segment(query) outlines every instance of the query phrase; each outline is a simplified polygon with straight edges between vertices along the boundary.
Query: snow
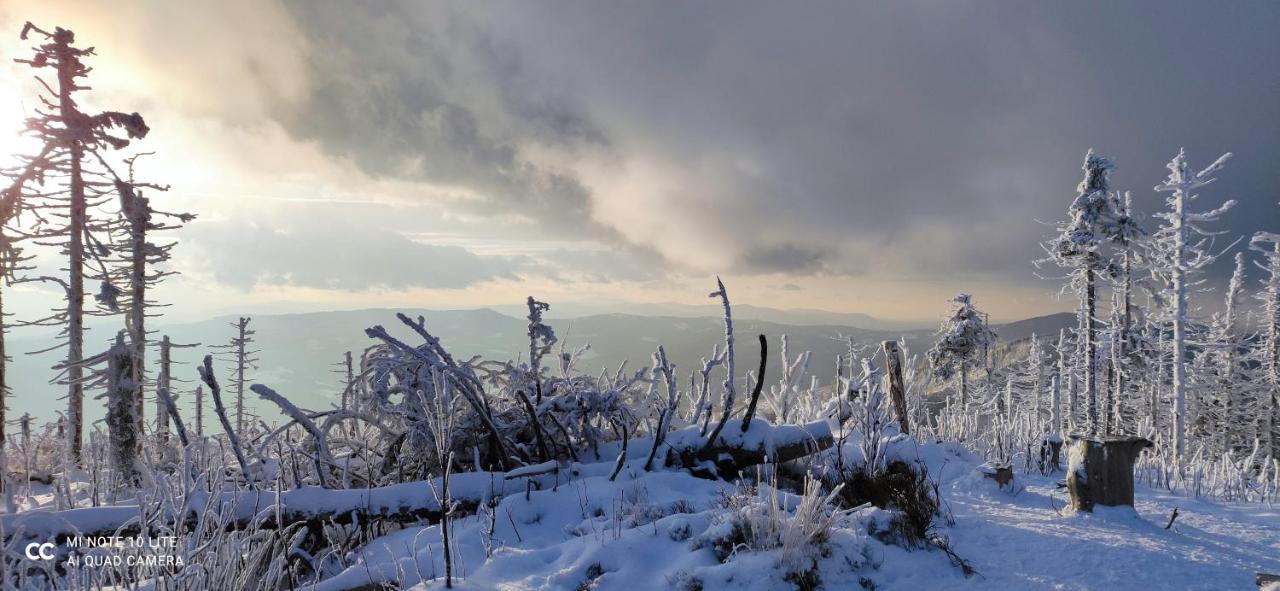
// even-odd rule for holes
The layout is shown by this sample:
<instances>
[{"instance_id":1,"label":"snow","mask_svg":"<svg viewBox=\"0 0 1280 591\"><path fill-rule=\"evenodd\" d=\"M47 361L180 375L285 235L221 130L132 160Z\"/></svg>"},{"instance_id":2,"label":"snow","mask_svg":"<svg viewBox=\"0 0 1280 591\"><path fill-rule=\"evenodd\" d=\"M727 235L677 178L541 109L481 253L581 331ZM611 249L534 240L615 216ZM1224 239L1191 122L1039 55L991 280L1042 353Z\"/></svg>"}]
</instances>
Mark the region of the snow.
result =
<instances>
[{"instance_id":1,"label":"snow","mask_svg":"<svg viewBox=\"0 0 1280 591\"><path fill-rule=\"evenodd\" d=\"M967 578L937 550L910 550L880 541L868 532L884 528L889 512L869 507L837 514L829 539L810 555L826 589L857 589L865 581L882 590L953 589L1064 589L1069 590L1250 589L1255 572L1280 572L1280 508L1192 499L1138 485L1136 508L1099 508L1092 514L1067 514L1066 492L1057 486L1063 475L1017 474L1011 491L979 476L980 461L956 443L922 443L899 435L886 444L886 458L920 465L941 481L941 492L955 525L941 527L956 553L972 563L978 574ZM796 588L779 566L783 550L739 548L722 562L705 540L723 536L728 528L726 499L738 489L734 484L695 478L682 471L624 470L617 482L607 481L608 462L575 467L575 479L528 494L511 494L498 503L491 518L482 513L453 521L459 577L454 588L469 590L654 589L787 590ZM391 581L421 590L443 588L439 528L431 526L398 531L367 544L355 566L315 587L319 591L340 589L371 581ZM794 512L799 497L785 493L780 506ZM1163 528L1175 506L1180 514L1170 530ZM486 529L493 526L491 555L486 557ZM858 455L856 441L845 444L851 456Z\"/></svg>"},{"instance_id":2,"label":"snow","mask_svg":"<svg viewBox=\"0 0 1280 591\"><path fill-rule=\"evenodd\" d=\"M972 561L982 578L952 580L945 589L1211 589L1253 589L1254 572L1280 570L1280 509L1254 504L1228 504L1185 498L1138 485L1135 510L1097 507L1094 514L1062 516L1052 509L1067 506L1065 491L1057 490L1057 478L1017 474L1014 494L984 493L956 483L945 494L957 524L949 531L956 551ZM1175 506L1180 514L1170 530L1163 528ZM928 582L917 588L942 588ZM909 588L892 585L883 589Z\"/></svg>"}]
</instances>

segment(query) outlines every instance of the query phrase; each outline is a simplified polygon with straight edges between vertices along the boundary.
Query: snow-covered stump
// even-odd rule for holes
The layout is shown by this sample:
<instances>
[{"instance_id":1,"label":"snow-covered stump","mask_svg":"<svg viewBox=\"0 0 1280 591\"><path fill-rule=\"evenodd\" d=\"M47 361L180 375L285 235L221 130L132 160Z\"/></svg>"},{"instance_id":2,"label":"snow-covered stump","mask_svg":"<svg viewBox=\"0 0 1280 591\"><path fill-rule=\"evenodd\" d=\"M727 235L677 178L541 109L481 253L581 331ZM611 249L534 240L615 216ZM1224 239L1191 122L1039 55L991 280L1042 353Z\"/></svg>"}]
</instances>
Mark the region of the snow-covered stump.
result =
<instances>
[{"instance_id":1,"label":"snow-covered stump","mask_svg":"<svg viewBox=\"0 0 1280 591\"><path fill-rule=\"evenodd\" d=\"M1092 512L1094 505L1113 506L1134 506L1134 482L1133 469L1140 452L1153 444L1149 440L1136 437L1102 438L1071 436L1067 482L1073 510Z\"/></svg>"},{"instance_id":2,"label":"snow-covered stump","mask_svg":"<svg viewBox=\"0 0 1280 591\"><path fill-rule=\"evenodd\" d=\"M1011 488L1014 478L1014 473L1011 464L994 463L992 464L985 464L979 468L984 478L990 479L996 482L999 488L1004 489Z\"/></svg>"}]
</instances>

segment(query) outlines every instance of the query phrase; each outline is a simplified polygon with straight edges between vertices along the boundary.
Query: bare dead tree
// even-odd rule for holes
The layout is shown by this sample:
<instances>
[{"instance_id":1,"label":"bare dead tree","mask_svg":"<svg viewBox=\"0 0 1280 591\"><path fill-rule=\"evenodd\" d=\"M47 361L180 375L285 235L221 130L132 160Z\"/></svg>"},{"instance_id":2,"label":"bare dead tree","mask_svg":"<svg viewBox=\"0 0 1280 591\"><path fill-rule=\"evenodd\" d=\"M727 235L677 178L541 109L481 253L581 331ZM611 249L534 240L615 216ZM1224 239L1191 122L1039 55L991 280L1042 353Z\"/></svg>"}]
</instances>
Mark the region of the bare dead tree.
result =
<instances>
[{"instance_id":1,"label":"bare dead tree","mask_svg":"<svg viewBox=\"0 0 1280 591\"><path fill-rule=\"evenodd\" d=\"M257 363L259 359L255 356L261 351L253 349L255 331L249 328L251 317L241 317L230 325L236 329L236 335L225 345L219 345L215 347L223 352L225 357L232 365L232 374L230 385L235 395L234 409L235 415L235 427L238 433L244 433L247 427L247 420L255 419L245 406L245 392L249 383L248 371L258 369Z\"/></svg>"},{"instance_id":2,"label":"bare dead tree","mask_svg":"<svg viewBox=\"0 0 1280 591\"><path fill-rule=\"evenodd\" d=\"M73 462L80 463L83 444L85 278L97 276L103 281L98 299L112 314L111 305L121 290L109 282L110 273L102 259L111 249L100 237L107 227L92 214L108 201L116 187L110 180L115 176L101 154L105 151L126 148L131 140L146 137L149 129L140 115L109 111L94 115L80 111L77 93L91 88L82 81L91 70L82 59L94 55L93 48L76 48L74 32L60 27L48 32L27 21L20 35L25 40L32 36L39 40L30 59L14 60L37 70L36 79L43 89L34 115L26 121L26 132L44 145L38 155L25 157L19 171L8 175L12 182L5 195L6 209L28 212L36 219L30 230L21 236L39 245L59 248L67 258L67 280L42 275L21 279L25 281L46 281L60 285L66 293L66 308L55 309L50 316L26 324L64 326L67 352L59 382L68 386L68 449ZM40 77L40 70L52 69L57 81L53 85ZM111 134L116 128L123 130L126 138Z\"/></svg>"},{"instance_id":3,"label":"bare dead tree","mask_svg":"<svg viewBox=\"0 0 1280 591\"><path fill-rule=\"evenodd\" d=\"M196 434L199 438L204 436L203 414L204 402L204 393L202 385L197 387L194 393L195 419L195 426Z\"/></svg>"},{"instance_id":4,"label":"bare dead tree","mask_svg":"<svg viewBox=\"0 0 1280 591\"><path fill-rule=\"evenodd\" d=\"M236 429L232 426L222 400L220 387L213 372L212 355L205 355L202 365L198 369L201 379L209 389L214 401L215 411L227 435L228 439L246 482L250 488L254 488L254 481L249 470L248 463L244 455Z\"/></svg>"},{"instance_id":5,"label":"bare dead tree","mask_svg":"<svg viewBox=\"0 0 1280 591\"><path fill-rule=\"evenodd\" d=\"M159 306L147 298L149 288L177 272L153 269L169 259L174 243L158 244L151 240L153 232L175 229L195 218L193 214L160 212L152 208L150 199L143 194L143 188L164 191L169 187L138 181L135 174L136 159L151 153L143 153L125 159L128 169L127 179L122 179L112 174L123 223L111 225L111 236L114 256L106 259L109 275L103 280L112 285L124 285L128 287L128 299L122 304L110 302L111 307L119 306L125 315L125 322L134 359L133 368L139 388L137 413L141 421L145 415L144 406L146 377L145 362L148 339L146 325L147 318L160 315L148 312ZM177 224L161 222L162 219L176 220ZM165 416L164 411L158 411L158 420Z\"/></svg>"},{"instance_id":6,"label":"bare dead tree","mask_svg":"<svg viewBox=\"0 0 1280 591\"><path fill-rule=\"evenodd\" d=\"M162 389L173 399L174 393L173 385L175 381L185 381L174 377L172 354L172 348L192 348L199 344L174 344L168 335L163 335L160 344L160 365L157 377L157 392ZM168 441L169 433L170 402L157 395L156 437L163 444ZM135 348L135 362L139 359ZM197 410L197 421L199 421L199 410ZM173 412L176 413L176 406Z\"/></svg>"}]
</instances>

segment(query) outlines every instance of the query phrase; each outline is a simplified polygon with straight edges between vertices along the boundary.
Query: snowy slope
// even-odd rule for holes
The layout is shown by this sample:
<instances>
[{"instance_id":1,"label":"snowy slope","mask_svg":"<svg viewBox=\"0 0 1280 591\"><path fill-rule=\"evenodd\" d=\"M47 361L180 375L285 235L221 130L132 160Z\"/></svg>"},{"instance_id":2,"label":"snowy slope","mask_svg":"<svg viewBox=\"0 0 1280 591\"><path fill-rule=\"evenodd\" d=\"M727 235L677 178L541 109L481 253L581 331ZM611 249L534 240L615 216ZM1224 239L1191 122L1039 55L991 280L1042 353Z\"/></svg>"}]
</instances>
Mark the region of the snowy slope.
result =
<instances>
[{"instance_id":1,"label":"snowy slope","mask_svg":"<svg viewBox=\"0 0 1280 591\"><path fill-rule=\"evenodd\" d=\"M1060 477L1018 474L1013 492L1002 490L976 473L977 461L954 445L919 445L909 441L890 452L893 456L920 462L943 481L941 489L955 524L942 529L957 553L973 565L979 574L967 578L938 550L908 550L867 533L880 527L885 513L872 507L837 515L829 540L809 549L825 589L858 589L865 585L884 590L955 589L1069 589L1074 590L1251 589L1255 571L1280 572L1280 509L1257 505L1216 503L1177 496L1138 485L1136 510L1102 508L1095 514L1065 515L1065 492L1055 486ZM742 490L730 484L697 479L681 471L644 473L632 463L614 483L607 480L605 465L583 466L578 478L564 480L554 489L505 497L492 514L466 517L456 521L458 569L455 589L546 590L728 589L786 590L798 588L777 565L785 560L780 549L757 552L743 546L722 562L706 541L724 533L728 498ZM369 544L356 565L316 589L344 589L374 580L432 589L443 588L439 529L435 526L402 530ZM1181 513L1171 530L1163 529L1175 505ZM786 494L783 505L794 511L798 497Z\"/></svg>"}]
</instances>

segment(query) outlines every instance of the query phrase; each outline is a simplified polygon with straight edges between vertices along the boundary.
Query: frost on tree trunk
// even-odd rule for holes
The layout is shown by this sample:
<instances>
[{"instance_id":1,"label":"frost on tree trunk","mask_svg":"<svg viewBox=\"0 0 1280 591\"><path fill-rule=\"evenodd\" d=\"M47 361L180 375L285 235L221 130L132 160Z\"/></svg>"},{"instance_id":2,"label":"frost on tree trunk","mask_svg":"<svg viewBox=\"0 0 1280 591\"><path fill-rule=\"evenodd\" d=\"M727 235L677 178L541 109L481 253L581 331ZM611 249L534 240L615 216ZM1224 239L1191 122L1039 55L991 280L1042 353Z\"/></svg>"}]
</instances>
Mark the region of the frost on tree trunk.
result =
<instances>
[{"instance_id":1,"label":"frost on tree trunk","mask_svg":"<svg viewBox=\"0 0 1280 591\"><path fill-rule=\"evenodd\" d=\"M1133 437L1111 438L1072 437L1069 446L1067 484L1073 510L1091 512L1096 505L1109 506L1134 506L1134 484L1133 467L1141 451L1153 444L1148 439Z\"/></svg>"},{"instance_id":2,"label":"frost on tree trunk","mask_svg":"<svg viewBox=\"0 0 1280 591\"><path fill-rule=\"evenodd\" d=\"M140 483L136 462L140 443L139 422L136 414L138 393L138 388L133 369L133 352L126 344L122 331L107 354L107 409L106 422L108 427L112 466L124 486L136 486Z\"/></svg>"},{"instance_id":3,"label":"frost on tree trunk","mask_svg":"<svg viewBox=\"0 0 1280 591\"><path fill-rule=\"evenodd\" d=\"M1165 200L1171 210L1157 215L1166 222L1156 236L1156 249L1165 268L1161 274L1167 279L1168 299L1172 302L1168 320L1172 323L1171 361L1172 365L1173 425L1174 454L1180 464L1184 461L1186 453L1188 369L1187 346L1189 325L1187 292L1196 285L1195 274L1215 260L1216 256L1207 251L1199 237L1210 236L1202 227L1205 223L1217 221L1221 215L1236 204L1229 199L1216 209L1195 213L1188 211L1189 202L1197 197L1194 191L1214 181L1212 175L1222 168L1230 154L1225 154L1201 171L1193 172L1184 151L1180 152L1167 166L1170 172L1168 178L1155 190L1172 194Z\"/></svg>"},{"instance_id":4,"label":"frost on tree trunk","mask_svg":"<svg viewBox=\"0 0 1280 591\"><path fill-rule=\"evenodd\" d=\"M904 434L910 434L910 423L905 394L905 386L903 374L903 368L902 352L897 342L889 340L882 343L886 359L886 366L889 385L888 389L891 402L900 431Z\"/></svg>"},{"instance_id":5,"label":"frost on tree trunk","mask_svg":"<svg viewBox=\"0 0 1280 591\"><path fill-rule=\"evenodd\" d=\"M1264 383L1259 394L1257 428L1260 440L1273 458L1280 457L1280 235L1261 231L1253 236L1250 243L1250 249L1263 253L1265 264L1259 264L1268 274L1264 281L1263 288L1256 296L1262 304L1263 359L1259 362L1265 373Z\"/></svg>"}]
</instances>

